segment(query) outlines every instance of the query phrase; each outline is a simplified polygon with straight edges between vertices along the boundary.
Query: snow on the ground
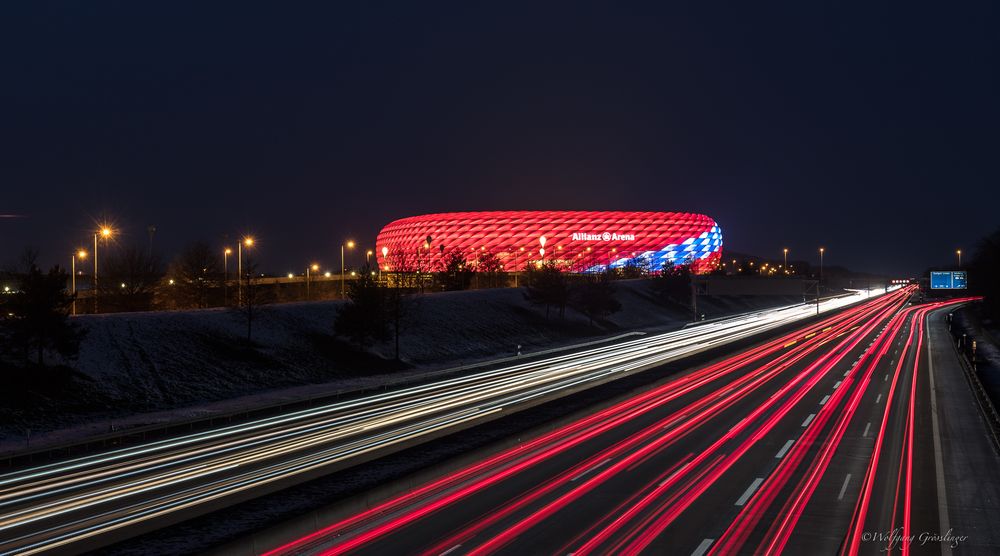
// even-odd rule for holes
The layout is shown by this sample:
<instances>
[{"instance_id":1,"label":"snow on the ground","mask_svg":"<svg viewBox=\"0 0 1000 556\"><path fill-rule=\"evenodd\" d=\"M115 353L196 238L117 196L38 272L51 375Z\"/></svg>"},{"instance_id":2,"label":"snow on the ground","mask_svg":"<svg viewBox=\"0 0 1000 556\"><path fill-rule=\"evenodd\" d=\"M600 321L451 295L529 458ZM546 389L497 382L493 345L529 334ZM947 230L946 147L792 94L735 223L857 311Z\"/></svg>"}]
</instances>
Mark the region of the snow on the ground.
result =
<instances>
[{"instance_id":1,"label":"snow on the ground","mask_svg":"<svg viewBox=\"0 0 1000 556\"><path fill-rule=\"evenodd\" d=\"M47 408L21 408L13 415L0 409L0 453L25 449L25 422L31 425L31 447L60 444L120 428L179 421L331 393L379 386L391 380L416 376L429 370L511 355L519 343L524 353L616 335L629 330L659 331L678 327L690 318L685 312L656 305L650 297L648 280L616 282L622 310L592 327L585 316L567 307L564 320L554 312L547 321L544 309L527 303L523 289L496 289L417 295L413 317L401 339L402 368L393 361L394 347L391 340L378 344L365 354L331 335L339 301L264 306L253 324L253 349L245 346L246 323L241 313L224 309L78 316L76 320L87 332L76 364L79 397ZM797 302L793 297L701 297L698 310L708 318Z\"/></svg>"}]
</instances>

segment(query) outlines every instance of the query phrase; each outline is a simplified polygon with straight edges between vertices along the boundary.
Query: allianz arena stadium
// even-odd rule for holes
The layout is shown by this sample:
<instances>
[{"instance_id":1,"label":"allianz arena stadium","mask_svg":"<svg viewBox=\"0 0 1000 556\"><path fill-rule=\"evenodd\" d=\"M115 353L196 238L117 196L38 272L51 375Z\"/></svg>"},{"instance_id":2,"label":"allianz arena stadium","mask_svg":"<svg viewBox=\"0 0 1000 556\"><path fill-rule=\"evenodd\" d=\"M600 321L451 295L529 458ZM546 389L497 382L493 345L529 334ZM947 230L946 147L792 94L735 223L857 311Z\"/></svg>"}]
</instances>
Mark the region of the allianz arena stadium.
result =
<instances>
[{"instance_id":1,"label":"allianz arena stadium","mask_svg":"<svg viewBox=\"0 0 1000 556\"><path fill-rule=\"evenodd\" d=\"M710 217L694 213L672 212L582 211L485 211L430 214L399 219L385 226L377 236L376 255L382 268L390 271L404 268L441 269L445 258L455 251L468 252L467 261L475 261L479 252L486 251L497 255L507 271L521 270L529 263L552 262L569 272L593 272L623 266L636 259L645 259L651 271L660 271L665 266L690 264L695 273L706 273L718 267L721 260L722 236L718 224Z\"/></svg>"}]
</instances>

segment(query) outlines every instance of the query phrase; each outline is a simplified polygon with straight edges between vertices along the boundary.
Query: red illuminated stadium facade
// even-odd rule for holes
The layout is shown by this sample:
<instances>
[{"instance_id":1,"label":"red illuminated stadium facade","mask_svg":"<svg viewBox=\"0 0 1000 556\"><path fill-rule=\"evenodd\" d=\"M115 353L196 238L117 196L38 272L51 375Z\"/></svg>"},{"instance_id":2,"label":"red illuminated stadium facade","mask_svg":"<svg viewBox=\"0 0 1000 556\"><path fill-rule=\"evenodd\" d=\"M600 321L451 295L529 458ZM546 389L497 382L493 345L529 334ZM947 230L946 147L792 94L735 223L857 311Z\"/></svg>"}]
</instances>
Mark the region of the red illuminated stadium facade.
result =
<instances>
[{"instance_id":1,"label":"red illuminated stadium facade","mask_svg":"<svg viewBox=\"0 0 1000 556\"><path fill-rule=\"evenodd\" d=\"M690 264L694 272L705 273L717 268L721 259L722 236L718 224L711 218L702 214L670 212L579 211L490 211L430 214L400 219L385 226L378 235L376 255L382 270L441 270L446 257L456 251L467 254L466 259L473 267L481 252L491 252L498 256L506 271L523 270L526 265L550 260L569 272L589 272L626 265L632 260L644 260L652 272L659 271L666 265Z\"/></svg>"}]
</instances>

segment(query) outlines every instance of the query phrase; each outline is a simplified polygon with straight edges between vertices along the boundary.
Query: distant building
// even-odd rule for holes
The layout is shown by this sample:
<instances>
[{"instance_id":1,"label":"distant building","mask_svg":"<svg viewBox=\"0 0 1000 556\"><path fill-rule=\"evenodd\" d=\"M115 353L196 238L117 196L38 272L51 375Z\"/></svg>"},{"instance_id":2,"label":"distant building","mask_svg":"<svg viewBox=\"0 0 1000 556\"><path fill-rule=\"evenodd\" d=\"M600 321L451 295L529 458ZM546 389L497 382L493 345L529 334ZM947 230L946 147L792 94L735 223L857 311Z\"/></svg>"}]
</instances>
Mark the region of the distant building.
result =
<instances>
[{"instance_id":1,"label":"distant building","mask_svg":"<svg viewBox=\"0 0 1000 556\"><path fill-rule=\"evenodd\" d=\"M660 271L665 264L681 265L690 264L696 273L707 273L721 265L722 231L713 219L702 214L672 212L580 211L489 211L430 214L405 218L390 223L381 230L376 241L376 255L381 268L391 270L440 269L446 256L455 251L467 253L467 261L474 262L481 252L490 252L498 256L506 271L523 269L526 264L551 261L570 272L589 272L625 266L632 261L649 266L651 271Z\"/></svg>"}]
</instances>

